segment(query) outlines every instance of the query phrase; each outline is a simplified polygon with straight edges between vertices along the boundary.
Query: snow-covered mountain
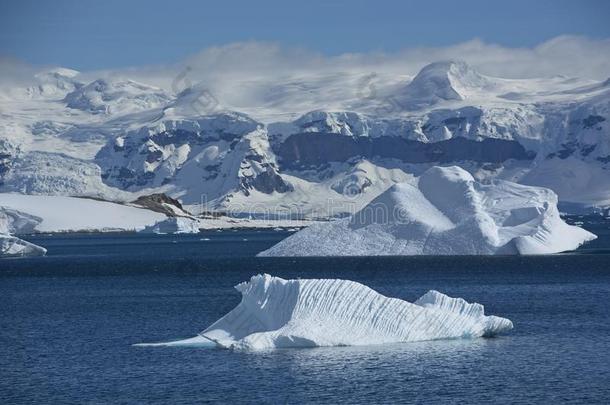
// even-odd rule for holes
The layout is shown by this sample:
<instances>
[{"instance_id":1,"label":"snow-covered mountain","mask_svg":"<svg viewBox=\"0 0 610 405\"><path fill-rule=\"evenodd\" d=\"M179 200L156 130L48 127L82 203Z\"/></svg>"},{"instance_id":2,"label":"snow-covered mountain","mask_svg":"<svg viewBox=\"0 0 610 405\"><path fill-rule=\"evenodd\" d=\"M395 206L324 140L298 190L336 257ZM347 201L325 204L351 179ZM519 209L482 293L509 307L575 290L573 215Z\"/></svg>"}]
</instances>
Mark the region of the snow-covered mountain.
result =
<instances>
[{"instance_id":1,"label":"snow-covered mountain","mask_svg":"<svg viewBox=\"0 0 610 405\"><path fill-rule=\"evenodd\" d=\"M168 103L170 99L167 94L160 89L139 83L132 80L118 81L110 81L102 79L98 79L88 84L76 88L65 96L64 100L68 108L80 110L89 112L93 114L109 114L113 112L119 112L123 113L144 110L162 106Z\"/></svg>"},{"instance_id":2,"label":"snow-covered mountain","mask_svg":"<svg viewBox=\"0 0 610 405\"><path fill-rule=\"evenodd\" d=\"M37 74L31 86L6 90L0 96L0 192L88 196L130 202L140 195L163 192L182 201L191 212L230 211L235 215L270 215L280 217L332 217L354 212L397 182L410 182L433 165L460 165L478 180L503 179L529 185L549 187L557 193L564 208L610 206L610 82L561 77L533 79L507 79L485 76L463 62L443 61L425 66L415 77L349 73L326 76L279 78L272 83L251 81L242 85L247 96L238 101L222 92L213 93L201 82L184 89L166 90L122 77L107 77L91 80L70 69L51 69Z\"/></svg>"},{"instance_id":3,"label":"snow-covered mountain","mask_svg":"<svg viewBox=\"0 0 610 405\"><path fill-rule=\"evenodd\" d=\"M424 105L432 105L445 100L465 100L470 98L473 93L488 92L493 91L495 86L493 81L483 76L463 62L443 61L430 64L424 67L412 81L406 86L403 98L408 102Z\"/></svg>"}]
</instances>

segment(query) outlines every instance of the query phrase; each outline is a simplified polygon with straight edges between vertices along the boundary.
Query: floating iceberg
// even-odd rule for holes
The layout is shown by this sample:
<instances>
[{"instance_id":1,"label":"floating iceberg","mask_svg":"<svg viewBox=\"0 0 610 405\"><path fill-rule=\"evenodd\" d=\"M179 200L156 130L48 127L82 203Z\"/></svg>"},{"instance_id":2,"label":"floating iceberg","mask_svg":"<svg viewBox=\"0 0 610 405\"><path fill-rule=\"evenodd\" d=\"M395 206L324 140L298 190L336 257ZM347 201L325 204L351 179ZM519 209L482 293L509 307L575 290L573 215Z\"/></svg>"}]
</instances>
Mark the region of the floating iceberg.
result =
<instances>
[{"instance_id":1,"label":"floating iceberg","mask_svg":"<svg viewBox=\"0 0 610 405\"><path fill-rule=\"evenodd\" d=\"M31 243L16 237L0 233L0 257L11 257L42 256L46 254L47 250L40 246Z\"/></svg>"},{"instance_id":2,"label":"floating iceberg","mask_svg":"<svg viewBox=\"0 0 610 405\"><path fill-rule=\"evenodd\" d=\"M240 304L197 336L186 340L146 345L189 346L199 346L214 343L216 347L249 350L298 347L370 345L443 339L487 337L508 331L513 327L511 320L494 316L486 316L482 304L468 303L460 298L452 298L436 291L430 291L413 303L383 296L365 285L352 281L333 279L309 279L287 280L265 274L253 276L249 282L244 282L234 287L243 294Z\"/></svg>"},{"instance_id":3,"label":"floating iceberg","mask_svg":"<svg viewBox=\"0 0 610 405\"><path fill-rule=\"evenodd\" d=\"M0 207L0 233L11 234L25 234L34 233L36 226L42 222L42 218L38 217L13 209L5 207Z\"/></svg>"},{"instance_id":4,"label":"floating iceberg","mask_svg":"<svg viewBox=\"0 0 610 405\"><path fill-rule=\"evenodd\" d=\"M168 234L193 233L199 233L199 224L197 220L186 217L169 217L143 229L139 232L145 233Z\"/></svg>"},{"instance_id":5,"label":"floating iceberg","mask_svg":"<svg viewBox=\"0 0 610 405\"><path fill-rule=\"evenodd\" d=\"M548 254L576 249L581 244L597 237L582 228L568 225L559 216L556 193L548 189L521 185L506 181L494 181L488 184L479 183L466 171L458 167L433 167L419 177L417 184L401 183L394 185L350 218L323 224L315 224L285 239L258 256L358 256L381 255L466 255L517 254Z\"/></svg>"},{"instance_id":6,"label":"floating iceberg","mask_svg":"<svg viewBox=\"0 0 610 405\"><path fill-rule=\"evenodd\" d=\"M46 254L46 249L16 237L9 235L13 233L31 233L37 224L41 222L41 219L10 208L0 207L0 257L13 257L36 256L41 256Z\"/></svg>"}]
</instances>

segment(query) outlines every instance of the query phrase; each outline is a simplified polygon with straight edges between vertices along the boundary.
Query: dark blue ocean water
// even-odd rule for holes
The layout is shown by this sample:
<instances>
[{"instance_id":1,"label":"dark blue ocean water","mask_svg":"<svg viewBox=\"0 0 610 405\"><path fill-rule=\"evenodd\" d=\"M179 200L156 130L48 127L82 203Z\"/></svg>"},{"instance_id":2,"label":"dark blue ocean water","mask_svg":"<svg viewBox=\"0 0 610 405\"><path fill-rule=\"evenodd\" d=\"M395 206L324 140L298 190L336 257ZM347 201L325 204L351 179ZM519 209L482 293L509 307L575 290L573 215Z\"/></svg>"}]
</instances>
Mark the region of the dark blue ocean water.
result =
<instances>
[{"instance_id":1,"label":"dark blue ocean water","mask_svg":"<svg viewBox=\"0 0 610 405\"><path fill-rule=\"evenodd\" d=\"M549 403L553 402L610 403L610 233L608 223L585 218L585 225L602 237L575 254L534 257L457 257L257 259L253 255L284 237L287 233L268 231L237 231L209 232L195 236L147 236L131 234L31 236L27 239L49 248L48 258L0 260L0 403L168 403L235 402L258 403L446 403ZM133 343L162 341L191 337L234 307L241 299L232 286L261 271L287 278L303 277L345 278L359 281L387 295L412 301L431 288L486 305L486 312L510 318L515 324L514 332L498 338L411 343L376 347L297 349L252 353L192 348L132 347Z\"/></svg>"}]
</instances>

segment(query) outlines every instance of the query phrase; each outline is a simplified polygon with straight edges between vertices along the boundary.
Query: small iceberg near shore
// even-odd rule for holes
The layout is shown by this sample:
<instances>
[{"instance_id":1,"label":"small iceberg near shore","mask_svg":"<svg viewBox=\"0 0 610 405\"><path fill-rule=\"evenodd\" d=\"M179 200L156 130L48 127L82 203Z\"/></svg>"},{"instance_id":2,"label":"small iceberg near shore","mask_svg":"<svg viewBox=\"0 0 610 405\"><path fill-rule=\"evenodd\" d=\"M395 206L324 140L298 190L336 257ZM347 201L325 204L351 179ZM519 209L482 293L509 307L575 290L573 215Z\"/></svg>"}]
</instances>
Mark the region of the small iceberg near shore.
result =
<instances>
[{"instance_id":1,"label":"small iceberg near shore","mask_svg":"<svg viewBox=\"0 0 610 405\"><path fill-rule=\"evenodd\" d=\"M169 217L169 218L159 221L152 225L146 227L138 232L143 233L166 234L194 234L199 233L199 222L195 219L187 217Z\"/></svg>"},{"instance_id":2,"label":"small iceberg near shore","mask_svg":"<svg viewBox=\"0 0 610 405\"><path fill-rule=\"evenodd\" d=\"M22 212L8 208L0 207L0 258L7 257L21 257L44 256L48 250L42 247L29 242L12 235L13 234L28 233L33 232L36 225L42 221L40 218L26 214Z\"/></svg>"},{"instance_id":3,"label":"small iceberg near shore","mask_svg":"<svg viewBox=\"0 0 610 405\"><path fill-rule=\"evenodd\" d=\"M48 250L42 247L10 235L0 233L0 258L5 257L23 257L44 256Z\"/></svg>"},{"instance_id":4,"label":"small iceberg near shore","mask_svg":"<svg viewBox=\"0 0 610 405\"><path fill-rule=\"evenodd\" d=\"M164 343L140 344L135 346L214 346L220 348L242 350L259 350L283 348L333 346L358 346L446 339L489 337L512 330L512 321L501 317L485 315L483 305L476 303L469 303L460 298L453 298L436 291L430 291L413 303L395 298L389 298L358 282L336 279L305 279L287 280L265 274L253 276L248 282L241 283L234 287L242 293L242 300L237 306L194 338Z\"/></svg>"},{"instance_id":5,"label":"small iceberg near shore","mask_svg":"<svg viewBox=\"0 0 610 405\"><path fill-rule=\"evenodd\" d=\"M447 255L548 254L574 250L587 241L595 239L595 235L579 227L569 225L561 219L557 206L558 196L550 189L522 185L507 181L496 180L486 184L476 181L471 174L458 166L446 167L432 167L419 177L416 184L399 183L391 187L351 217L327 223L315 224L298 232L259 254L259 256L366 256L389 255Z\"/></svg>"}]
</instances>

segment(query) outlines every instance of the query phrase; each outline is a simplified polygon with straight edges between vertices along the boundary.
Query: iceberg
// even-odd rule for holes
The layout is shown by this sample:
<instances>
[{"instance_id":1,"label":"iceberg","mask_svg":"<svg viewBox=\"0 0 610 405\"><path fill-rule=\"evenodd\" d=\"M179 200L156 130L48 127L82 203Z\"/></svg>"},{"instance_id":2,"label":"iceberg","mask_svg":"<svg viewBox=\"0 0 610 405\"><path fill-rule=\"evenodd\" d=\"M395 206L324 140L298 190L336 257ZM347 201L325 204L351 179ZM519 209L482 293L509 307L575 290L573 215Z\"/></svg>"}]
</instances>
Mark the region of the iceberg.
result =
<instances>
[{"instance_id":1,"label":"iceberg","mask_svg":"<svg viewBox=\"0 0 610 405\"><path fill-rule=\"evenodd\" d=\"M166 219L159 221L152 225L146 227L139 232L143 233L170 234L195 233L199 233L199 224L197 220L186 217L170 217Z\"/></svg>"},{"instance_id":2,"label":"iceberg","mask_svg":"<svg viewBox=\"0 0 610 405\"><path fill-rule=\"evenodd\" d=\"M0 257L14 257L37 256L41 256L46 254L47 250L44 248L21 239L10 234L30 233L34 231L35 226L41 222L40 218L26 214L22 212L4 207L0 207Z\"/></svg>"},{"instance_id":3,"label":"iceberg","mask_svg":"<svg viewBox=\"0 0 610 405\"><path fill-rule=\"evenodd\" d=\"M522 185L507 181L497 180L484 184L475 180L470 173L457 166L447 167L432 167L421 175L415 184L405 183L396 184L380 195L351 217L328 223L315 224L294 234L259 254L259 256L363 256L386 255L483 255L506 254L547 254L573 250L585 242L595 239L595 235L579 227L566 224L560 217L557 207L557 195L549 189Z\"/></svg>"},{"instance_id":4,"label":"iceberg","mask_svg":"<svg viewBox=\"0 0 610 405\"><path fill-rule=\"evenodd\" d=\"M488 337L512 330L513 325L509 319L484 315L484 307L480 304L467 302L460 298L452 298L436 291L430 291L413 303L395 298L389 298L358 282L336 279L305 279L287 280L266 274L260 274L234 287L242 294L241 302L232 310L194 338L165 343L140 344L146 346L208 346L212 344L219 348L242 350L261 350L279 348L333 346L358 346L445 339Z\"/></svg>"},{"instance_id":5,"label":"iceberg","mask_svg":"<svg viewBox=\"0 0 610 405\"><path fill-rule=\"evenodd\" d=\"M0 206L0 232L8 234L25 234L34 233L36 227L42 222L42 218L27 214L18 210Z\"/></svg>"},{"instance_id":6,"label":"iceberg","mask_svg":"<svg viewBox=\"0 0 610 405\"><path fill-rule=\"evenodd\" d=\"M19 238L6 234L0 233L0 257L20 257L43 256L46 254L47 250L40 246L31 243Z\"/></svg>"}]
</instances>

